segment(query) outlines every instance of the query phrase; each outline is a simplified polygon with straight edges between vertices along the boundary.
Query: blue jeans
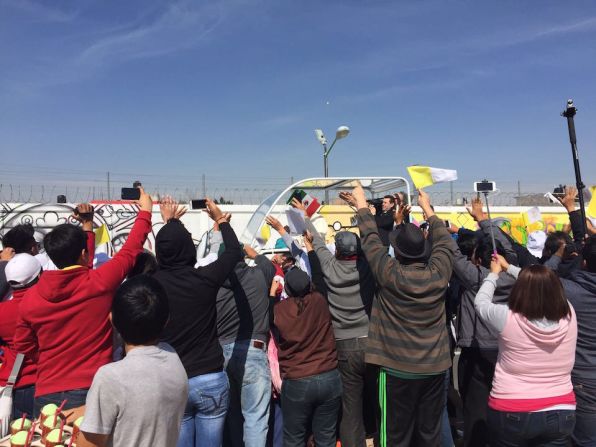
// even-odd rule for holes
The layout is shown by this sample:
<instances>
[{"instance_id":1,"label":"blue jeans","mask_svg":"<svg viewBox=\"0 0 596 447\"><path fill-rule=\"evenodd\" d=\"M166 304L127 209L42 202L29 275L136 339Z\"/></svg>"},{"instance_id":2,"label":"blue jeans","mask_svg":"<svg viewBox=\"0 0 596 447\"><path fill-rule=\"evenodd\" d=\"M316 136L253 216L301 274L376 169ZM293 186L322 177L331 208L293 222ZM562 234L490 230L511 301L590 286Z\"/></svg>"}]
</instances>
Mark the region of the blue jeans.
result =
<instances>
[{"instance_id":1,"label":"blue jeans","mask_svg":"<svg viewBox=\"0 0 596 447\"><path fill-rule=\"evenodd\" d=\"M42 408L46 405L52 403L58 406L60 406L63 400L67 401L62 411L75 408L85 405L88 389L76 389L67 391L43 395L35 398L34 407L34 417L38 417Z\"/></svg>"},{"instance_id":2,"label":"blue jeans","mask_svg":"<svg viewBox=\"0 0 596 447\"><path fill-rule=\"evenodd\" d=\"M189 395L182 421L181 429L177 447L211 446L216 447L221 446L225 419L229 402L229 384L226 372L212 373L196 376L189 379Z\"/></svg>"},{"instance_id":3,"label":"blue jeans","mask_svg":"<svg viewBox=\"0 0 596 447\"><path fill-rule=\"evenodd\" d=\"M265 446L267 437L271 395L271 377L266 349L267 345L263 341L263 348L256 348L251 340L243 340L222 345L224 360L224 367L227 373L230 384L230 403L226 419L225 444L229 442L232 446L259 447Z\"/></svg>"},{"instance_id":4,"label":"blue jeans","mask_svg":"<svg viewBox=\"0 0 596 447\"><path fill-rule=\"evenodd\" d=\"M566 447L575 425L575 410L558 410L528 413L524 412L506 412L496 411L489 408L487 421L490 433L490 447L522 447L526 446L555 447Z\"/></svg>"},{"instance_id":5,"label":"blue jeans","mask_svg":"<svg viewBox=\"0 0 596 447\"><path fill-rule=\"evenodd\" d=\"M30 418L33 418L34 410L34 401L35 385L29 386L13 390L13 401L12 420L16 419L21 418L23 413L27 413Z\"/></svg>"},{"instance_id":6,"label":"blue jeans","mask_svg":"<svg viewBox=\"0 0 596 447\"><path fill-rule=\"evenodd\" d=\"M335 447L336 443L337 422L341 406L342 384L339 371L335 369L324 373L299 379L284 379L281 392L284 429L284 447L304 447L307 442L307 436L311 430L317 447Z\"/></svg>"},{"instance_id":7,"label":"blue jeans","mask_svg":"<svg viewBox=\"0 0 596 447\"><path fill-rule=\"evenodd\" d=\"M578 447L596 446L596 384L574 378L572 378L577 405L576 412L576 425L572 436L575 444Z\"/></svg>"}]
</instances>

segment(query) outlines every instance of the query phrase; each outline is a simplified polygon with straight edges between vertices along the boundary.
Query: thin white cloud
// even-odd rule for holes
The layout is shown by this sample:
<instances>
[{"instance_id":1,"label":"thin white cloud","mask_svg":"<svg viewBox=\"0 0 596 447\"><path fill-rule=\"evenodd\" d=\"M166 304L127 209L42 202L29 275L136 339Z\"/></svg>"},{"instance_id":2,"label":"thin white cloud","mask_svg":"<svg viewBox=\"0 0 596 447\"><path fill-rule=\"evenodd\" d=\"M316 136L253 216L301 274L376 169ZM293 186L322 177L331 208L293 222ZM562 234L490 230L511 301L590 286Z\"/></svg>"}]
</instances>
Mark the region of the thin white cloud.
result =
<instances>
[{"instance_id":1,"label":"thin white cloud","mask_svg":"<svg viewBox=\"0 0 596 447\"><path fill-rule=\"evenodd\" d=\"M226 13L225 2L212 2L200 5L192 2L178 2L169 5L162 14L150 23L108 35L92 43L81 51L77 58L77 63L84 65L101 65L126 60L158 56L182 50L196 46L220 25Z\"/></svg>"},{"instance_id":2,"label":"thin white cloud","mask_svg":"<svg viewBox=\"0 0 596 447\"><path fill-rule=\"evenodd\" d=\"M78 10L67 11L49 6L51 2L40 3L33 0L0 0L0 8L14 10L19 12L30 19L30 20L42 22L69 22L76 18L78 14Z\"/></svg>"},{"instance_id":3,"label":"thin white cloud","mask_svg":"<svg viewBox=\"0 0 596 447\"><path fill-rule=\"evenodd\" d=\"M94 77L113 66L131 60L161 56L198 47L226 20L242 11L242 6L255 4L244 0L210 0L199 2L191 0L178 0L155 8L150 6L125 22L114 26L113 22L104 24L95 22L88 17L72 23L79 29L75 32L71 31L63 46L58 42L48 42L49 47L28 59L25 65L19 65L21 69L6 73L0 87L8 98L18 98L35 97L41 89L54 86L70 84ZM60 15L30 0L25 0L25 6L31 15L59 19ZM0 5L17 3L21 0L0 0ZM89 26L80 31L82 20Z\"/></svg>"}]
</instances>

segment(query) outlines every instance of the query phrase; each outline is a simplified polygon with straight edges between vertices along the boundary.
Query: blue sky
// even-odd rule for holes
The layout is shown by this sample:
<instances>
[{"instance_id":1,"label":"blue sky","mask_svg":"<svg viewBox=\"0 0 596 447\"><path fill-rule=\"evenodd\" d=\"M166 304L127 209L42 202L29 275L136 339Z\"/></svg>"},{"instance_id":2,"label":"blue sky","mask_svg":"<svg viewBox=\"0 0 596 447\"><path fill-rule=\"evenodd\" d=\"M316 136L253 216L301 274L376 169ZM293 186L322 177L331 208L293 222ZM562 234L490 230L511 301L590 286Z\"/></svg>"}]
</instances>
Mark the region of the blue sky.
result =
<instances>
[{"instance_id":1,"label":"blue sky","mask_svg":"<svg viewBox=\"0 0 596 447\"><path fill-rule=\"evenodd\" d=\"M405 175L407 165L418 164L459 169L458 189L470 189L472 181L485 177L496 180L503 189L514 190L519 179L524 190L544 190L561 182L573 183L573 170L565 120L559 116L567 98L573 97L579 110L576 122L584 182L596 185L596 4L592 1L490 1L475 0L405 1L328 0L114 1L91 0L62 1L0 0L0 176L2 183L100 183L108 170L116 181L139 178L147 183L175 184L200 183L201 173L211 182L223 185L269 185L322 174L322 151L312 131L320 126L331 141L337 126L344 124L352 128L349 137L339 142L330 158L330 175Z\"/></svg>"}]
</instances>

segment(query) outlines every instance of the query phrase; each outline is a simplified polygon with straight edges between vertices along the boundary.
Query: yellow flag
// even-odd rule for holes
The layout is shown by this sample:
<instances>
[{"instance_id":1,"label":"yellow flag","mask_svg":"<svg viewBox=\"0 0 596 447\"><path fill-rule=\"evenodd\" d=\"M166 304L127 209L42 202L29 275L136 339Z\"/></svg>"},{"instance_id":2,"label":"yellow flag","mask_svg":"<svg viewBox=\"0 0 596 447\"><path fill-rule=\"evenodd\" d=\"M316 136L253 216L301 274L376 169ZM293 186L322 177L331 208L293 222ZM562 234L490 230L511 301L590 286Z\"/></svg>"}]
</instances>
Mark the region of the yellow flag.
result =
<instances>
[{"instance_id":1,"label":"yellow flag","mask_svg":"<svg viewBox=\"0 0 596 447\"><path fill-rule=\"evenodd\" d=\"M263 243L266 243L270 237L271 235L270 229L269 225L265 224L263 224L261 228L260 233L261 238L263 241Z\"/></svg>"},{"instance_id":2,"label":"yellow flag","mask_svg":"<svg viewBox=\"0 0 596 447\"><path fill-rule=\"evenodd\" d=\"M591 189L592 198L591 198L587 212L587 215L591 217L596 218L596 186L592 186Z\"/></svg>"},{"instance_id":3,"label":"yellow flag","mask_svg":"<svg viewBox=\"0 0 596 447\"><path fill-rule=\"evenodd\" d=\"M102 226L95 230L95 245L97 246L110 242L110 238L108 230L106 225L104 223Z\"/></svg>"},{"instance_id":4,"label":"yellow flag","mask_svg":"<svg viewBox=\"0 0 596 447\"><path fill-rule=\"evenodd\" d=\"M457 180L457 171L455 170L436 168L425 166L414 165L414 166L407 167L408 172L410 175L414 184L417 189L432 185L436 183L452 181Z\"/></svg>"}]
</instances>

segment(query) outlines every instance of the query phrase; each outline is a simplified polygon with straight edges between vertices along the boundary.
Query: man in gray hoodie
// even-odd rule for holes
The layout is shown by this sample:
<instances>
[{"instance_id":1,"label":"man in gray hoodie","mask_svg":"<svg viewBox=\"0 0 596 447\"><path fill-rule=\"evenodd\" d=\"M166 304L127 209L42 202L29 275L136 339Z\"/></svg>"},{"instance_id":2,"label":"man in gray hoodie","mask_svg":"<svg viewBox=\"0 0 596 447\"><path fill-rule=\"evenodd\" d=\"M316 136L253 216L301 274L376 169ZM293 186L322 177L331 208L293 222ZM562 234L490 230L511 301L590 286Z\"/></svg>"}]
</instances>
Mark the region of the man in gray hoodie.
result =
<instances>
[{"instance_id":1,"label":"man in gray hoodie","mask_svg":"<svg viewBox=\"0 0 596 447\"><path fill-rule=\"evenodd\" d=\"M245 246L244 250L247 256L255 260L256 265L250 268L244 260L239 261L218 292L216 300L217 316L217 330L224 357L224 366L230 382L230 401L224 435L224 445L236 446L261 447L265 445L268 431L269 409L271 394L271 378L267 355L267 343L269 335L269 294L271 283L275 274L275 268L270 260L262 255L258 255L251 247Z\"/></svg>"},{"instance_id":2,"label":"man in gray hoodie","mask_svg":"<svg viewBox=\"0 0 596 447\"><path fill-rule=\"evenodd\" d=\"M366 364L364 360L371 308L376 289L376 284L367 260L361 250L359 237L354 233L346 231L338 232L335 237L335 255L330 251L310 220L306 217L305 221L307 229L313 236L313 247L320 262L328 292L327 297L333 325L340 370L343 385L342 404L342 417L340 425L340 437L343 447L364 447L366 443L366 433L364 416L374 416L376 412L376 372L373 366ZM369 428L369 432L376 432L374 428Z\"/></svg>"}]
</instances>

